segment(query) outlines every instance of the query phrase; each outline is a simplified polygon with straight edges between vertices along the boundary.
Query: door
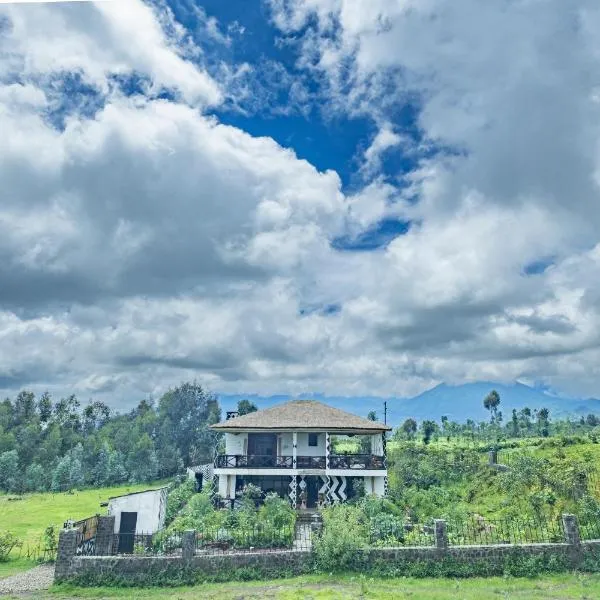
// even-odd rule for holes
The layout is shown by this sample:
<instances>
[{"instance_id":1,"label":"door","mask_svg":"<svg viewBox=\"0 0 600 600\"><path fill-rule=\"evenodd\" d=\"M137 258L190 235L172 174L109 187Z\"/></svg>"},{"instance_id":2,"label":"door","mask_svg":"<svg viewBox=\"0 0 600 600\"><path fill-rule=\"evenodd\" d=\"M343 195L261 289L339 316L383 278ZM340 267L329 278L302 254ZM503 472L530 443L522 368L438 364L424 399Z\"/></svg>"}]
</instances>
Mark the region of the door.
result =
<instances>
[{"instance_id":1,"label":"door","mask_svg":"<svg viewBox=\"0 0 600 600\"><path fill-rule=\"evenodd\" d=\"M248 436L248 467L275 467L277 448L277 438L276 434L266 433L250 433Z\"/></svg>"},{"instance_id":2,"label":"door","mask_svg":"<svg viewBox=\"0 0 600 600\"><path fill-rule=\"evenodd\" d=\"M118 552L120 554L129 554L133 553L134 545L134 538L136 530L137 518L137 512L122 512L120 522Z\"/></svg>"},{"instance_id":3,"label":"door","mask_svg":"<svg viewBox=\"0 0 600 600\"><path fill-rule=\"evenodd\" d=\"M305 480L307 484L306 490L307 492L307 508L314 508L317 506L318 498L318 494L320 478L313 476L308 476Z\"/></svg>"}]
</instances>

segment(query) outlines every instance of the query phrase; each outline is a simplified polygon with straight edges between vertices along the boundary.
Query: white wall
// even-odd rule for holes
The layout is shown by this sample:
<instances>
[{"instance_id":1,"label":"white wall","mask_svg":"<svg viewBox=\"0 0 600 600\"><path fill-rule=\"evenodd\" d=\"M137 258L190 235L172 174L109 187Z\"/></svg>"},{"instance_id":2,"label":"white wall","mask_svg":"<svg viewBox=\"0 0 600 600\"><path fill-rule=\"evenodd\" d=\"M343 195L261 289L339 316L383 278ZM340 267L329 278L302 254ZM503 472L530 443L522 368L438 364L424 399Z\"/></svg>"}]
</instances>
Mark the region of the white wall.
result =
<instances>
[{"instance_id":1,"label":"white wall","mask_svg":"<svg viewBox=\"0 0 600 600\"><path fill-rule=\"evenodd\" d=\"M166 505L167 489L158 489L110 499L108 505L108 516L115 516L115 533L119 533L121 512L137 512L136 534L147 533L153 533L161 529L164 523Z\"/></svg>"},{"instance_id":2,"label":"white wall","mask_svg":"<svg viewBox=\"0 0 600 600\"><path fill-rule=\"evenodd\" d=\"M378 497L383 497L385 493L385 479L382 475L381 477L373 477L373 493Z\"/></svg>"},{"instance_id":3,"label":"white wall","mask_svg":"<svg viewBox=\"0 0 600 600\"><path fill-rule=\"evenodd\" d=\"M226 455L242 455L246 454L248 433L231 434L233 433L226 433L225 435Z\"/></svg>"},{"instance_id":4,"label":"white wall","mask_svg":"<svg viewBox=\"0 0 600 600\"><path fill-rule=\"evenodd\" d=\"M371 453L376 456L383 456L384 452L383 451L383 442L381 434L371 435Z\"/></svg>"},{"instance_id":5,"label":"white wall","mask_svg":"<svg viewBox=\"0 0 600 600\"><path fill-rule=\"evenodd\" d=\"M280 434L281 442L281 456L293 456L293 434L290 432L285 432Z\"/></svg>"},{"instance_id":6,"label":"white wall","mask_svg":"<svg viewBox=\"0 0 600 600\"><path fill-rule=\"evenodd\" d=\"M327 434L323 433L318 433L317 447L312 447L308 445L308 438L309 434L305 432L299 432L297 435L297 456L325 456L326 446L325 439Z\"/></svg>"}]
</instances>

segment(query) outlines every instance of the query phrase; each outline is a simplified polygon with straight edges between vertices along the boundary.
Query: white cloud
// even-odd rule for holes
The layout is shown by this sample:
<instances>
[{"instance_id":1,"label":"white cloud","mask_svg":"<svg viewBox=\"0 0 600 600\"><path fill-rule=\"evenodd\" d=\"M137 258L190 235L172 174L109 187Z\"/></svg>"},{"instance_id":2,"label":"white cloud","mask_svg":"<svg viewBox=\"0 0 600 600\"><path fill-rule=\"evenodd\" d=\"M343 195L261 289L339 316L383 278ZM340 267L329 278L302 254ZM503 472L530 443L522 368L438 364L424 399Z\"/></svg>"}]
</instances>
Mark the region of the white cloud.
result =
<instances>
[{"instance_id":1,"label":"white cloud","mask_svg":"<svg viewBox=\"0 0 600 600\"><path fill-rule=\"evenodd\" d=\"M142 73L149 77L153 86L174 89L180 92L186 101L205 105L218 104L223 96L219 86L205 71L186 58L183 43L184 33L168 12L162 11L160 17L173 33L167 36L156 11L140 0L129 0L122 2L101 2L84 4L7 6L0 8L0 13L9 19L11 26L0 38L0 51L5 57L0 65L0 76L10 73L25 77L48 76L52 74L81 73L86 81L107 92L109 76Z\"/></svg>"},{"instance_id":2,"label":"white cloud","mask_svg":"<svg viewBox=\"0 0 600 600\"><path fill-rule=\"evenodd\" d=\"M592 26L599 13L592 3L524 0L501 7L482 2L305 0L275 3L275 23L287 33L305 28L300 62L317 68L331 110L371 116L378 129L362 156L367 185L344 195L338 173L320 171L267 137L257 138L202 113L202 108L233 92L201 68L203 54L169 12L136 2L88 6L12 7L1 10L14 25L0 36L3 60L0 72L0 179L4 183L0 212L0 390L26 385L132 402L187 378L198 377L216 389L229 392L364 394L410 394L442 380L539 378L570 392L588 393L599 383L597 365L600 338L598 220L598 102L594 100L598 54ZM75 72L105 92L93 115L74 110L61 128L54 127L46 111L53 106L52 77ZM341 235L356 236L390 216L413 222L410 231L374 253L335 252L329 242ZM124 97L109 86L110 75L133 72L181 93L180 101ZM380 177L384 154L408 151L419 159L413 171L396 179ZM419 97L418 141L409 143L394 110L407 99ZM535 278L522 275L525 265L552 255L556 264ZM213 34L228 30L210 20ZM318 28L307 17L317 14Z\"/></svg>"}]
</instances>

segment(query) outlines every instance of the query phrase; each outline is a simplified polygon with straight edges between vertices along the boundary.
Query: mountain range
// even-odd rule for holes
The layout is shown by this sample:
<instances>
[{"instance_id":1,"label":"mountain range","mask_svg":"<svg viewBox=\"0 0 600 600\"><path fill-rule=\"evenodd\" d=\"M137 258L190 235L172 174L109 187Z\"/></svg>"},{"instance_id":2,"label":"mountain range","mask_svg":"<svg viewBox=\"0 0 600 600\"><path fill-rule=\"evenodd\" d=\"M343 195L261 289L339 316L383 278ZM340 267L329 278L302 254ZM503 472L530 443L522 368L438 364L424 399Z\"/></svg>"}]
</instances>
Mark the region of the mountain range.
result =
<instances>
[{"instance_id":1,"label":"mountain range","mask_svg":"<svg viewBox=\"0 0 600 600\"><path fill-rule=\"evenodd\" d=\"M490 391L495 389L499 393L501 400L499 410L503 413L505 421L509 419L513 408L520 410L527 406L533 411L544 407L549 409L551 418L579 417L591 413L600 414L600 400L593 398L571 398L552 394L546 390L528 386L517 382L510 384L490 382L475 382L459 385L441 384L416 396L407 398L364 396L357 397L327 396L320 394L304 394L297 396L281 395L267 396L218 394L224 411L235 410L238 400L247 399L253 402L260 408L266 408L293 398L316 400L365 417L371 410L376 412L378 420L384 421L384 401L387 401L387 423L395 428L407 418L412 417L419 421L431 419L439 422L442 414L457 422L464 422L469 418L477 421L489 419L489 413L483 406L483 400Z\"/></svg>"}]
</instances>

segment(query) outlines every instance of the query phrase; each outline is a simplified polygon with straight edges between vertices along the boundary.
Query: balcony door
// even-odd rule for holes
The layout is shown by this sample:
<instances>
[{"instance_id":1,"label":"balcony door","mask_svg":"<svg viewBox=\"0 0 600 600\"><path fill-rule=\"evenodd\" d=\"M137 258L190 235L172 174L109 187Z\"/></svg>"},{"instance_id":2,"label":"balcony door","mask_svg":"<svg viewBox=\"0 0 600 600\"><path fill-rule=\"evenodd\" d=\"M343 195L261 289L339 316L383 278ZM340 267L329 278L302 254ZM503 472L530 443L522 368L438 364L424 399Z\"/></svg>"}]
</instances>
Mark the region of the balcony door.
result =
<instances>
[{"instance_id":1,"label":"balcony door","mask_svg":"<svg viewBox=\"0 0 600 600\"><path fill-rule=\"evenodd\" d=\"M268 456L275 457L277 454L277 435L272 433L248 433L248 455L263 456Z\"/></svg>"}]
</instances>

